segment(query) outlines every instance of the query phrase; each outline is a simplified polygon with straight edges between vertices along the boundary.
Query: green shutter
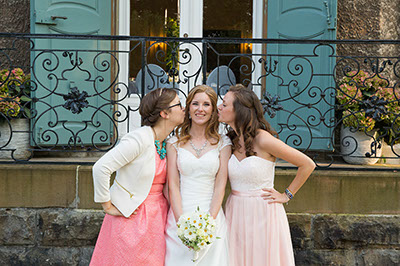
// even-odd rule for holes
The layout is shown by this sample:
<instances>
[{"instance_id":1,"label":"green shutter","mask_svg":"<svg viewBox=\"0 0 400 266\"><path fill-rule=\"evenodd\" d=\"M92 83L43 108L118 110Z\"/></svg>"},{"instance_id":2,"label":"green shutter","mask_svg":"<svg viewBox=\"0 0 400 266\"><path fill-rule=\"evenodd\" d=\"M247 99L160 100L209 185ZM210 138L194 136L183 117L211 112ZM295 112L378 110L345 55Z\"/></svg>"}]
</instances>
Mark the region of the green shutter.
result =
<instances>
[{"instance_id":1,"label":"green shutter","mask_svg":"<svg viewBox=\"0 0 400 266\"><path fill-rule=\"evenodd\" d=\"M36 90L31 94L38 99L33 108L38 111L31 124L33 132L32 145L36 146L83 145L110 145L113 130L112 115L113 106L109 103L112 87L110 54L102 54L98 52L90 52L84 50L111 50L110 41L59 39L34 39L34 48L31 52L32 81L38 85ZM31 32L39 34L76 34L111 35L111 0L79 0L74 1L40 0L31 0ZM75 113L63 107L66 102L64 96L72 92L75 87L80 94L87 92L88 107L84 107L80 113Z\"/></svg>"},{"instance_id":2,"label":"green shutter","mask_svg":"<svg viewBox=\"0 0 400 266\"><path fill-rule=\"evenodd\" d=\"M297 148L313 150L333 150L331 139L333 130L331 120L334 116L334 80L332 75L335 64L335 45L316 48L317 44L268 44L266 54L277 55L266 59L273 64L269 66L274 69L274 61L278 61L275 72L267 75L266 84L266 91L273 96L278 95L281 104L285 111L279 111L274 119L266 117L277 131L282 130L279 137L288 144ZM325 1L315 0L300 1L290 0L269 0L268 5L268 23L267 28L268 38L283 39L306 39L310 40L327 39L332 40L336 39L336 14L337 0L329 0Z\"/></svg>"}]
</instances>

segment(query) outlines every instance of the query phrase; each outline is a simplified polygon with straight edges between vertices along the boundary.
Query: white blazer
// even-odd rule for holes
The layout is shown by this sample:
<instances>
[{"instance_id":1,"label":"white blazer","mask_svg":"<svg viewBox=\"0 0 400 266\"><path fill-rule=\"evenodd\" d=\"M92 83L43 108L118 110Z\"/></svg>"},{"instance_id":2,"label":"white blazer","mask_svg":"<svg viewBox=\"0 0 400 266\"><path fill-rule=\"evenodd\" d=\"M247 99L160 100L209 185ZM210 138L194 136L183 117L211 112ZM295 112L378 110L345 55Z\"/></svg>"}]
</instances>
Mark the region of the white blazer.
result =
<instances>
[{"instance_id":1,"label":"white blazer","mask_svg":"<svg viewBox=\"0 0 400 266\"><path fill-rule=\"evenodd\" d=\"M147 125L127 134L120 140L119 144L102 156L93 166L94 196L94 201L101 203L111 200L112 204L126 217L129 217L141 203L145 200L148 195L152 185L155 173L155 156L154 135L152 129ZM117 170L117 173L113 184L110 188L110 175Z\"/></svg>"}]
</instances>

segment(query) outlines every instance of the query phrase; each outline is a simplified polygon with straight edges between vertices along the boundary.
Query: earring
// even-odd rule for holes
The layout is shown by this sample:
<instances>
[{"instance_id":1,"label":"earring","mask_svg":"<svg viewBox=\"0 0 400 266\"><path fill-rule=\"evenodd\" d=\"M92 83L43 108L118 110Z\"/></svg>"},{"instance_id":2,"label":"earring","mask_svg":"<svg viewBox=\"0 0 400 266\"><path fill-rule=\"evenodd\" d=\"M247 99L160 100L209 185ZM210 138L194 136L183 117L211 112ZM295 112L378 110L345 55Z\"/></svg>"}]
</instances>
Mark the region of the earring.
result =
<instances>
[{"instance_id":1,"label":"earring","mask_svg":"<svg viewBox=\"0 0 400 266\"><path fill-rule=\"evenodd\" d=\"M188 116L189 120L191 120L191 117L190 112Z\"/></svg>"}]
</instances>

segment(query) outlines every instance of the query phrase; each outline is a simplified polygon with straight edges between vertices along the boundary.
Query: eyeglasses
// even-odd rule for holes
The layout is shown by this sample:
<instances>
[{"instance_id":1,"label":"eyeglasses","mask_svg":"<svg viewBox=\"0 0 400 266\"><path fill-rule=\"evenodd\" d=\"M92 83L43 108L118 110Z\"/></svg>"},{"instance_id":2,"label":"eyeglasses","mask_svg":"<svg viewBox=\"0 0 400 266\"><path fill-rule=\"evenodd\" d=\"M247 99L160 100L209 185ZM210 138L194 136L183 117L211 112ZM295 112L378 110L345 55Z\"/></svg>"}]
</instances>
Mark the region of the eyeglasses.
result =
<instances>
[{"instance_id":1,"label":"eyeglasses","mask_svg":"<svg viewBox=\"0 0 400 266\"><path fill-rule=\"evenodd\" d=\"M180 101L179 103L169 106L167 109L174 108L172 107L179 106L182 110L182 105Z\"/></svg>"}]
</instances>

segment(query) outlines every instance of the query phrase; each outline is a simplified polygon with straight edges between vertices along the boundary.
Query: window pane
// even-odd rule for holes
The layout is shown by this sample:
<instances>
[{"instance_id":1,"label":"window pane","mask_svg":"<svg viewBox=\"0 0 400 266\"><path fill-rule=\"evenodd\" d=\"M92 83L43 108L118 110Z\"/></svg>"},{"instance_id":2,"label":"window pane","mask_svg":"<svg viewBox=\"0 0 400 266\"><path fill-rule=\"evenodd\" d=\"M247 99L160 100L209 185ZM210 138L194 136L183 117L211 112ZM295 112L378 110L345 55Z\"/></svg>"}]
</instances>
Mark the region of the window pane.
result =
<instances>
[{"instance_id":1,"label":"window pane","mask_svg":"<svg viewBox=\"0 0 400 266\"><path fill-rule=\"evenodd\" d=\"M213 0L204 0L204 4L203 37L247 38L252 38L252 10L253 0L221 0L217 1ZM212 49L208 49L207 54L207 73L211 72L215 67L223 65L229 65L235 75L237 82L243 82L244 79L250 79L250 60L244 56L234 59L234 56L226 56L220 55L218 61L218 56ZM239 44L213 44L212 47L220 53L225 54L231 53L238 54L247 54L251 53L251 45ZM240 67L244 65L248 67L248 71L240 71Z\"/></svg>"},{"instance_id":2,"label":"window pane","mask_svg":"<svg viewBox=\"0 0 400 266\"><path fill-rule=\"evenodd\" d=\"M130 36L160 36L164 37L168 35L166 29L168 18L176 20L177 18L177 9L178 5L177 0L131 0ZM130 77L135 78L140 69L142 63L141 52L141 46L139 46L130 53L130 69L129 71ZM155 58L157 51L166 49L165 45L160 44L152 47L148 52L146 60L146 64L156 64L165 69L167 66ZM136 44L138 43L131 43L131 50ZM152 44L148 41L146 45L147 48Z\"/></svg>"}]
</instances>

